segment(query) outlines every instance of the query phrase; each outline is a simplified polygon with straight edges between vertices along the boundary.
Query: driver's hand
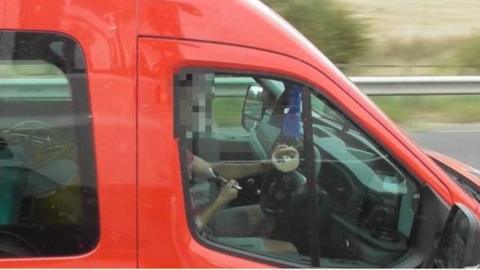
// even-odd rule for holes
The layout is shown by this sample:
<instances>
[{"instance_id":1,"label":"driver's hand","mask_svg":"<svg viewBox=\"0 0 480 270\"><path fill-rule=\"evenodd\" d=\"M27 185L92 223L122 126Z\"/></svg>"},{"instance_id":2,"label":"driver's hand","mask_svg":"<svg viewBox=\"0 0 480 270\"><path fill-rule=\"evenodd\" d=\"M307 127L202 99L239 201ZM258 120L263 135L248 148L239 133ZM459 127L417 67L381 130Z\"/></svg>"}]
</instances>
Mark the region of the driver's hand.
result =
<instances>
[{"instance_id":1,"label":"driver's hand","mask_svg":"<svg viewBox=\"0 0 480 270\"><path fill-rule=\"evenodd\" d=\"M238 183L234 180L233 179L228 182L222 187L218 196L216 200L216 202L223 205L226 204L237 197L238 193L238 189L233 186L238 185Z\"/></svg>"},{"instance_id":2,"label":"driver's hand","mask_svg":"<svg viewBox=\"0 0 480 270\"><path fill-rule=\"evenodd\" d=\"M276 146L273 151L272 156L282 156L286 155L292 157L292 158L297 155L298 155L298 151L293 146L289 146L285 144L280 144Z\"/></svg>"},{"instance_id":3,"label":"driver's hand","mask_svg":"<svg viewBox=\"0 0 480 270\"><path fill-rule=\"evenodd\" d=\"M299 152L295 147L286 145L284 144L280 144L275 147L272 154L272 163L274 167L278 170L282 172L290 172L294 170L298 167L299 163Z\"/></svg>"}]
</instances>

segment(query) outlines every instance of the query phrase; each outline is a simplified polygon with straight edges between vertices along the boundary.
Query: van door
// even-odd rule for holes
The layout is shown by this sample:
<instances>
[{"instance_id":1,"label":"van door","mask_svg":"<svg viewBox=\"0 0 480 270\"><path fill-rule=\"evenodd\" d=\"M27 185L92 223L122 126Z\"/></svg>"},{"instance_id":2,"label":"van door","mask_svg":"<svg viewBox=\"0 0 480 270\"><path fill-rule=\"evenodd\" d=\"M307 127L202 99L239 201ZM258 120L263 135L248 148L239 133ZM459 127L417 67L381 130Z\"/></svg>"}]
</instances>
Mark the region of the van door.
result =
<instances>
[{"instance_id":1,"label":"van door","mask_svg":"<svg viewBox=\"0 0 480 270\"><path fill-rule=\"evenodd\" d=\"M427 229L424 222L417 225L416 220L427 219L434 224L442 224L448 213L448 206L442 202L449 199L448 192L414 156L399 143L350 96L317 70L287 56L249 48L200 42L144 37L139 40L138 134L139 160L139 265L143 267L250 267L273 266L382 267L400 265L407 267L419 266L428 256L414 240L417 235L423 235L422 243L433 246L435 233L441 231L441 225ZM437 216L430 215L420 205L429 203L438 208ZM197 167L199 161L209 169L202 172ZM283 153L288 149L294 155L287 157ZM380 138L370 134L384 134ZM240 87L226 87L233 84Z\"/></svg>"}]
</instances>

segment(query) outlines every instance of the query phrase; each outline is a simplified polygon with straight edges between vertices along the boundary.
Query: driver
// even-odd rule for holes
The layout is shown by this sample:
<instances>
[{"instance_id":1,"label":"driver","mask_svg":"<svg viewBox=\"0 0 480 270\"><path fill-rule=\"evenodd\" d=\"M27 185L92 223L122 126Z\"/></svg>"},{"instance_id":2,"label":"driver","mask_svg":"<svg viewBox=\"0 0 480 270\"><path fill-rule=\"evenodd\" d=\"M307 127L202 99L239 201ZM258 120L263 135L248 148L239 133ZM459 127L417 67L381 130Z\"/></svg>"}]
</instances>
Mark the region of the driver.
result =
<instances>
[{"instance_id":1,"label":"driver","mask_svg":"<svg viewBox=\"0 0 480 270\"><path fill-rule=\"evenodd\" d=\"M258 204L226 208L229 202L236 198L238 194L238 186L237 179L266 172L278 166L275 162L266 161L209 163L187 151L188 172L190 178L196 184L190 189L195 225L199 231L219 241L246 249L277 253L298 253L294 245L288 242L270 239L274 224L273 218L265 216L262 212ZM279 145L274 148L273 155L294 156L299 153L293 148L283 145ZM219 191L215 190L206 180L218 175L231 180L223 184Z\"/></svg>"}]
</instances>

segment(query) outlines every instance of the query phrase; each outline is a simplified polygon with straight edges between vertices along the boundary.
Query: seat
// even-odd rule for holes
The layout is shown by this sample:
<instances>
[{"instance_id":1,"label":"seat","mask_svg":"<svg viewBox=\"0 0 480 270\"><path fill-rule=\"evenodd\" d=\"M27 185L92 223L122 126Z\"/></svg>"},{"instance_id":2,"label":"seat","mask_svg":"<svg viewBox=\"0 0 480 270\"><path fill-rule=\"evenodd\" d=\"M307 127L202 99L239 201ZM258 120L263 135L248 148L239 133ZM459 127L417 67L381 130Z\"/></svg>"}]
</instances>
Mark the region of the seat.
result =
<instances>
[{"instance_id":1,"label":"seat","mask_svg":"<svg viewBox=\"0 0 480 270\"><path fill-rule=\"evenodd\" d=\"M27 185L24 196L32 198L34 206L35 218L43 224L76 224L81 221L83 214L81 187L79 181L78 165L73 160L67 159L56 159L42 166L30 171L27 177Z\"/></svg>"},{"instance_id":2,"label":"seat","mask_svg":"<svg viewBox=\"0 0 480 270\"><path fill-rule=\"evenodd\" d=\"M11 150L1 138L0 149L0 225L9 225L17 222L18 220L23 194L27 181L28 170L20 166L22 163L16 160Z\"/></svg>"}]
</instances>

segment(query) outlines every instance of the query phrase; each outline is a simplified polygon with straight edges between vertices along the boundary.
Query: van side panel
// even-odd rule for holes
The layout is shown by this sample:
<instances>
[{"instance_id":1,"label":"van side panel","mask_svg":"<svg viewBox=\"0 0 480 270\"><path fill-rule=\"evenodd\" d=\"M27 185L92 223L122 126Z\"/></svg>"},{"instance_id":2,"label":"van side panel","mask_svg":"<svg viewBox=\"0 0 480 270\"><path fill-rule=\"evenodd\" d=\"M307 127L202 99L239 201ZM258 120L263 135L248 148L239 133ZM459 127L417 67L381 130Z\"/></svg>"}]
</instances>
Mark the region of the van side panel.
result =
<instances>
[{"instance_id":1,"label":"van side panel","mask_svg":"<svg viewBox=\"0 0 480 270\"><path fill-rule=\"evenodd\" d=\"M393 155L406 164L410 172L431 187L448 203L449 191L423 166L419 166L417 159L403 147L399 146L399 142L390 136L385 135L385 129L366 112L361 106L324 75L310 66L286 56L243 47L205 42L181 41L164 38L140 37L139 42L138 134L139 227L139 267L186 267L194 265L198 267L230 267L234 265L241 267L256 267L245 260L226 255L200 244L190 231L185 206L189 199L188 194L183 188L180 160L182 153L174 133L174 75L182 69L190 67L250 72L283 76L302 81L321 91L322 95L353 112L358 122L362 123L365 130L372 134L381 138L381 142L390 150Z\"/></svg>"},{"instance_id":2,"label":"van side panel","mask_svg":"<svg viewBox=\"0 0 480 270\"><path fill-rule=\"evenodd\" d=\"M76 1L10 0L0 2L0 29L16 31L58 32L74 38L82 47L85 57L93 126L100 221L100 239L97 247L89 253L81 256L52 258L42 258L14 260L0 260L0 267L85 267L89 266L102 267L136 267L136 261L136 108L136 25L135 2L110 0L94 1L86 0ZM52 239L52 241L62 241L62 239Z\"/></svg>"}]
</instances>

